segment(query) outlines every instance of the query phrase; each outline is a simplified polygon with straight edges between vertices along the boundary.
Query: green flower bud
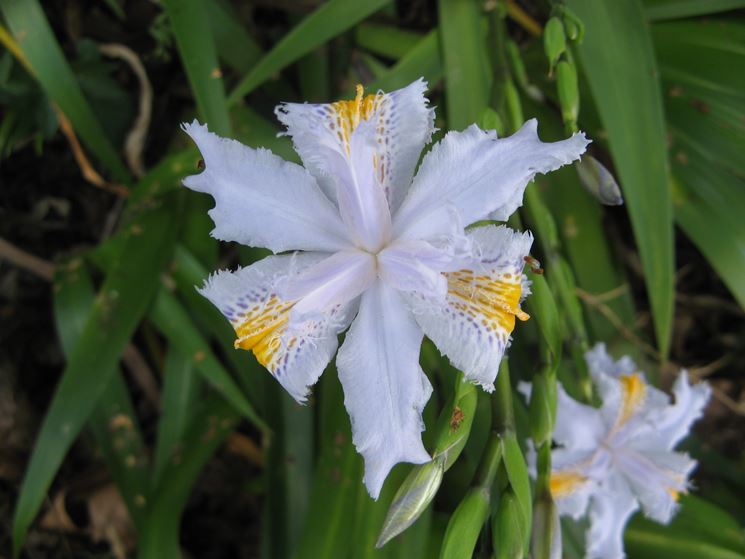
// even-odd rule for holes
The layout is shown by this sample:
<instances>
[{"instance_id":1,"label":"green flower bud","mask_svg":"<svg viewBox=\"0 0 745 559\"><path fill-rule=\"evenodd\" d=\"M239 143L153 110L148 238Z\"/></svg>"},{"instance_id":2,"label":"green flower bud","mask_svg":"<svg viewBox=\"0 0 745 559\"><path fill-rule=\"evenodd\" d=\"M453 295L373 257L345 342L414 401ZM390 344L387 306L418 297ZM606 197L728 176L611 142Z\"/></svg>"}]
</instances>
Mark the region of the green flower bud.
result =
<instances>
[{"instance_id":1,"label":"green flower bud","mask_svg":"<svg viewBox=\"0 0 745 559\"><path fill-rule=\"evenodd\" d=\"M534 508L534 513L533 530L531 540L531 554L534 559L561 559L562 555L562 537L558 511L555 504L549 495L545 495L536 501Z\"/></svg>"},{"instance_id":2,"label":"green flower bud","mask_svg":"<svg viewBox=\"0 0 745 559\"><path fill-rule=\"evenodd\" d=\"M551 17L548 21L545 27L543 36L544 40L544 47L545 53L549 61L550 67L552 69L566 49L566 40L563 23L556 17Z\"/></svg>"},{"instance_id":3,"label":"green flower bud","mask_svg":"<svg viewBox=\"0 0 745 559\"><path fill-rule=\"evenodd\" d=\"M585 189L603 204L613 206L618 205L622 205L624 201L620 188L612 173L596 159L590 155L586 154L574 164L581 182Z\"/></svg>"},{"instance_id":4,"label":"green flower bud","mask_svg":"<svg viewBox=\"0 0 745 559\"><path fill-rule=\"evenodd\" d=\"M388 512L376 544L376 548L380 548L391 539L401 533L414 523L424 511L436 494L440 486L444 471L445 458L443 454L442 456L422 465L413 468L396 493Z\"/></svg>"},{"instance_id":5,"label":"green flower bud","mask_svg":"<svg viewBox=\"0 0 745 559\"><path fill-rule=\"evenodd\" d=\"M489 514L490 498L489 491L483 488L475 487L470 489L451 517L444 536L439 559L471 559L482 528Z\"/></svg>"},{"instance_id":6,"label":"green flower bud","mask_svg":"<svg viewBox=\"0 0 745 559\"><path fill-rule=\"evenodd\" d=\"M524 544L526 537L527 528L524 518L524 514L518 501L512 489L508 487L502 495L493 521L492 529L493 544L496 559L522 559L525 554Z\"/></svg>"},{"instance_id":7,"label":"green flower bud","mask_svg":"<svg viewBox=\"0 0 745 559\"><path fill-rule=\"evenodd\" d=\"M563 118L565 124L572 130L576 130L579 110L579 100L578 83L576 69L573 63L565 60L561 60L556 67L557 90Z\"/></svg>"}]
</instances>

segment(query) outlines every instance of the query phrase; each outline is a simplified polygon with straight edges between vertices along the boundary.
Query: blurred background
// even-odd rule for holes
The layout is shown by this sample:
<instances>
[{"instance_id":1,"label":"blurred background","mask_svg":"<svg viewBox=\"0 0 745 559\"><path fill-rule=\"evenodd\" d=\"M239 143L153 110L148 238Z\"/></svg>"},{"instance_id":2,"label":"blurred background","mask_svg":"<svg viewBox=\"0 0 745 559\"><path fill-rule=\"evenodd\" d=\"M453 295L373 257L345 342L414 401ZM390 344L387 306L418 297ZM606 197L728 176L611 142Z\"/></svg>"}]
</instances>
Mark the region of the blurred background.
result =
<instances>
[{"instance_id":1,"label":"blurred background","mask_svg":"<svg viewBox=\"0 0 745 559\"><path fill-rule=\"evenodd\" d=\"M636 516L625 533L628 557L745 558L745 219L745 3L741 0L328 0L0 0L0 496L0 556L43 557L346 558L432 558L448 546L446 530L481 461L494 423L488 394L478 393L463 452L446 473L433 502L411 528L379 550L374 547L393 496L412 466L397 465L375 503L362 486L362 462L353 449L339 383L332 364L304 408L293 402L248 352L234 351L230 325L195 290L213 269L249 264L266 253L209 237L211 199L180 187L182 177L199 171L200 157L178 125L197 117L216 132L298 161L288 138L282 136L272 108L281 101L323 102L352 97L356 83L389 92L424 76L437 114L437 137L475 122L507 135L535 115L544 142L584 129L593 142L582 164L540 178L527 189L525 206L509 224L535 232L534 254L545 274L531 275L545 294L527 308L535 319L518 325L509 358L513 384L540 373L537 348L554 343L553 370L573 394L583 394L582 352L603 341L617 357L627 353L665 390L683 367L713 387L713 399L683 448L699 460L694 495L682 497L681 512L669 527ZM427 449L434 445L438 416L450 418L455 405L457 372L425 341L421 361L436 390L425 411ZM474 526L473 548L446 557L501 557L496 523L499 495L517 482L501 469L497 474L491 506ZM565 522L565 557L582 557L582 524ZM514 396L519 443L530 437L530 415L522 398ZM545 341L542 326L552 319L557 339Z\"/></svg>"}]
</instances>

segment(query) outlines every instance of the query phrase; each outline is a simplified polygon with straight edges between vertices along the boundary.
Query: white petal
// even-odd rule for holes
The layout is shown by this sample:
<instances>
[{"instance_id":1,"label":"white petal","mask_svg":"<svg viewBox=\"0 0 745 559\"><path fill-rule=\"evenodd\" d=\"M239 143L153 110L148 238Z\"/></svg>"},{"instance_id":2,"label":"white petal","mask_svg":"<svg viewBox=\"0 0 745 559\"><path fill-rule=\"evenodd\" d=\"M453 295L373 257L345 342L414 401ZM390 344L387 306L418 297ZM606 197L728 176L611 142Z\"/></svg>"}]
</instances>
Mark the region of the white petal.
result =
<instances>
[{"instance_id":1,"label":"white petal","mask_svg":"<svg viewBox=\"0 0 745 559\"><path fill-rule=\"evenodd\" d=\"M339 165L337 171L337 197L340 213L350 237L356 245L374 253L389 242L391 233L391 215L383 189L375 170L376 152L375 129L371 121L362 121L351 133L347 163Z\"/></svg>"},{"instance_id":2,"label":"white petal","mask_svg":"<svg viewBox=\"0 0 745 559\"><path fill-rule=\"evenodd\" d=\"M637 367L633 360L628 356L624 356L620 359L616 361L608 354L605 343L597 343L593 348L585 353L585 357L590 371L593 375L599 374L603 374L614 377L622 375L628 375L638 371Z\"/></svg>"},{"instance_id":3,"label":"white petal","mask_svg":"<svg viewBox=\"0 0 745 559\"><path fill-rule=\"evenodd\" d=\"M448 281L448 296L442 304L436 304L432 299L414 294L406 297L420 326L441 352L449 357L454 366L463 371L466 378L491 391L504 352L509 343L516 316L523 320L528 316L519 309L523 285L522 267L533 240L531 233L517 233L505 227L487 226L473 229L467 233L471 243L470 263L463 269L445 274Z\"/></svg>"},{"instance_id":4,"label":"white petal","mask_svg":"<svg viewBox=\"0 0 745 559\"><path fill-rule=\"evenodd\" d=\"M567 449L581 451L598 448L603 439L607 433L608 429L599 410L591 406L579 403L568 395L560 383L558 387L556 420L552 439Z\"/></svg>"},{"instance_id":5,"label":"white petal","mask_svg":"<svg viewBox=\"0 0 745 559\"><path fill-rule=\"evenodd\" d=\"M265 247L277 252L296 249L326 251L332 252L350 246L345 229L337 211L319 189L313 177L300 166L285 161L265 149L252 149L234 140L221 138L209 132L207 127L194 122L190 124L184 124L183 128L197 144L205 163L203 173L186 177L182 183L190 189L211 194L217 203L209 213L215 223L212 235L220 240L235 241L245 245Z\"/></svg>"},{"instance_id":6,"label":"white petal","mask_svg":"<svg viewBox=\"0 0 745 559\"><path fill-rule=\"evenodd\" d=\"M442 272L458 270L459 264L445 251L437 248L425 241L395 241L378 254L379 276L389 285L401 291L416 292L422 296L443 302L447 294L448 286L447 279Z\"/></svg>"},{"instance_id":7,"label":"white petal","mask_svg":"<svg viewBox=\"0 0 745 559\"><path fill-rule=\"evenodd\" d=\"M596 487L594 482L577 474L576 481L572 481L574 472L570 470L564 471L554 471L551 475L551 491L561 516L569 516L576 520L585 515L592 495Z\"/></svg>"},{"instance_id":8,"label":"white petal","mask_svg":"<svg viewBox=\"0 0 745 559\"><path fill-rule=\"evenodd\" d=\"M583 134L579 133L566 140L552 143L543 143L537 137L537 121L531 119L516 134L499 140L494 132L484 132L474 125L461 132L449 132L425 157L408 194L394 218L394 237L429 239L445 234L450 227L452 207L457 212L462 223L469 224L491 215L504 219L520 205L524 189L537 173L547 173L579 158L588 143Z\"/></svg>"},{"instance_id":9,"label":"white petal","mask_svg":"<svg viewBox=\"0 0 745 559\"><path fill-rule=\"evenodd\" d=\"M402 89L388 93L379 92L363 100L361 117L374 123L378 147L376 151L378 176L391 208L395 211L406 192L421 152L434 130L434 111L427 106L427 99L423 96L428 84L421 79ZM298 104L288 103L278 106L275 112L280 121L287 126L288 133L292 138L296 149L307 167L316 177L329 198L336 201L336 186L333 179L335 169L338 164L337 155L344 153L345 133L353 128L354 122L349 122L350 102L342 102L330 104Z\"/></svg>"},{"instance_id":10,"label":"white petal","mask_svg":"<svg viewBox=\"0 0 745 559\"><path fill-rule=\"evenodd\" d=\"M424 427L421 417L422 411L431 394L432 389L418 362L422 335L397 291L378 281L362 295L359 312L350 329L337 357L337 365L345 396L345 405L351 417L354 444L365 460L365 484L372 497L377 499L384 481L392 467L399 462L423 463L431 459L422 443L420 434Z\"/></svg>"},{"instance_id":11,"label":"white petal","mask_svg":"<svg viewBox=\"0 0 745 559\"><path fill-rule=\"evenodd\" d=\"M638 504L627 485L619 476L612 476L604 486L603 492L594 494L590 506L590 527L587 532L586 539L586 559L621 559L625 557L623 542L623 533L629 519L638 508Z\"/></svg>"},{"instance_id":12,"label":"white petal","mask_svg":"<svg viewBox=\"0 0 745 559\"><path fill-rule=\"evenodd\" d=\"M615 452L615 460L619 471L624 475L647 516L661 523L668 523L677 509L677 495L686 491L688 477L697 464L685 454L672 452L661 449L649 448L642 451L637 448L631 447ZM655 436L649 440L656 440Z\"/></svg>"},{"instance_id":13,"label":"white petal","mask_svg":"<svg viewBox=\"0 0 745 559\"><path fill-rule=\"evenodd\" d=\"M347 303L362 293L375 280L375 257L368 253L356 250L349 250L336 253L288 279L279 289L280 296L287 300L298 300L291 311L296 318L311 318L314 313L322 314L335 307Z\"/></svg>"},{"instance_id":14,"label":"white petal","mask_svg":"<svg viewBox=\"0 0 745 559\"><path fill-rule=\"evenodd\" d=\"M674 404L653 410L647 415L648 419L655 427L667 449L672 449L682 439L687 436L693 423L702 416L704 408L708 402L711 394L711 389L707 383L700 383L694 386L689 384L687 371L682 370L673 387L673 391L675 398Z\"/></svg>"},{"instance_id":15,"label":"white petal","mask_svg":"<svg viewBox=\"0 0 745 559\"><path fill-rule=\"evenodd\" d=\"M199 292L210 300L229 320L237 333L236 348L249 349L293 397L301 403L305 400L310 386L315 383L335 353L337 346L337 334L348 326L355 308L354 304L341 305L328 310L324 315L307 320L292 320L291 313L294 302L281 298L278 288L284 281L324 259L326 255L318 253L270 256L252 265L233 272L223 271L213 274Z\"/></svg>"},{"instance_id":16,"label":"white petal","mask_svg":"<svg viewBox=\"0 0 745 559\"><path fill-rule=\"evenodd\" d=\"M605 373L600 370L591 370L593 380L602 401L601 411L608 429L622 437L626 431L633 432L637 425L646 422L647 414L652 410L669 405L669 398L665 393L649 385L641 372L626 374L614 375Z\"/></svg>"}]
</instances>

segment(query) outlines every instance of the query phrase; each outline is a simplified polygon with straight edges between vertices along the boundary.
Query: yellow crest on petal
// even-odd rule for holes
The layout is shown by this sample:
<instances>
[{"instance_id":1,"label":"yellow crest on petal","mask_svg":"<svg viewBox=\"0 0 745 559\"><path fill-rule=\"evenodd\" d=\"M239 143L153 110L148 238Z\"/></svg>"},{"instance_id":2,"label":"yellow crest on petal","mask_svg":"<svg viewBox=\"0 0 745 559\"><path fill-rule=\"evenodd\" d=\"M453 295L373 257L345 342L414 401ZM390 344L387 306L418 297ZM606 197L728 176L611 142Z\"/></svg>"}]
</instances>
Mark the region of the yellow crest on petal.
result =
<instances>
[{"instance_id":1,"label":"yellow crest on petal","mask_svg":"<svg viewBox=\"0 0 745 559\"><path fill-rule=\"evenodd\" d=\"M646 397L646 385L640 373L636 373L628 375L621 375L619 379L621 384L622 392L622 402L617 423L618 426L625 424L640 408L643 404Z\"/></svg>"},{"instance_id":2,"label":"yellow crest on petal","mask_svg":"<svg viewBox=\"0 0 745 559\"><path fill-rule=\"evenodd\" d=\"M364 87L359 83L356 87L356 97L351 100L344 100L333 103L331 106L335 114L337 133L341 142L345 147L348 154L349 152L349 140L352 133L362 120L369 120L374 113L378 103L382 96L381 94L373 94L364 96Z\"/></svg>"},{"instance_id":3,"label":"yellow crest on petal","mask_svg":"<svg viewBox=\"0 0 745 559\"><path fill-rule=\"evenodd\" d=\"M234 323L237 338L234 344L236 348L251 350L261 365L272 371L271 363L281 345L281 337L287 326L289 318L289 312L294 303L281 301L274 294L264 303L248 309L242 315L239 322Z\"/></svg>"},{"instance_id":4,"label":"yellow crest on petal","mask_svg":"<svg viewBox=\"0 0 745 559\"><path fill-rule=\"evenodd\" d=\"M445 274L448 280L448 294L457 300L451 304L474 320L480 321L483 326L492 331L508 335L513 331L516 318L522 321L529 320L529 315L520 309L519 305L522 288L522 280L520 274L475 275L473 271L465 269Z\"/></svg>"},{"instance_id":5,"label":"yellow crest on petal","mask_svg":"<svg viewBox=\"0 0 745 559\"><path fill-rule=\"evenodd\" d=\"M585 476L576 471L570 470L552 472L549 483L551 493L554 498L560 498L572 494L581 487L587 480Z\"/></svg>"}]
</instances>

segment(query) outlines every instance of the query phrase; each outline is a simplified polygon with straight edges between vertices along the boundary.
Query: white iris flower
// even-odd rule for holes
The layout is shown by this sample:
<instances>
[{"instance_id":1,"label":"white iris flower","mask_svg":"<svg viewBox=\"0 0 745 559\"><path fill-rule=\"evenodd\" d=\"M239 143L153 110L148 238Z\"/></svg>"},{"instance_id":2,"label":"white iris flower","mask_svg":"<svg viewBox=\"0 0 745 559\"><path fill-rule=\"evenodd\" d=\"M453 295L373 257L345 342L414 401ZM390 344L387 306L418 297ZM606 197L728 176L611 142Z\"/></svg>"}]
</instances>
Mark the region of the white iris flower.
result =
<instances>
[{"instance_id":1,"label":"white iris flower","mask_svg":"<svg viewBox=\"0 0 745 559\"><path fill-rule=\"evenodd\" d=\"M585 356L603 405L597 408L577 403L559 386L556 425L553 438L561 446L552 452L551 490L561 514L577 519L589 512L590 525L586 537L586 558L591 559L619 559L624 557L623 536L625 525L633 513L641 507L647 516L661 523L668 523L676 511L678 495L686 492L689 486L688 478L696 464L687 454L672 451L677 443L687 435L693 422L701 416L711 392L707 383L690 386L686 370L681 371L673 387L675 401L671 404L668 395L647 384L629 356L615 362L607 354L604 344L599 344Z\"/></svg>"},{"instance_id":2,"label":"white iris flower","mask_svg":"<svg viewBox=\"0 0 745 559\"><path fill-rule=\"evenodd\" d=\"M352 424L354 444L365 460L365 485L375 499L390 469L398 462L422 463L431 460L421 441L422 411L433 389L419 364L420 346L425 333L467 378L490 391L516 318L527 319L519 304L525 294L522 270L533 236L493 225L465 231L464 226L483 219L505 220L521 203L524 189L537 173L547 173L579 158L588 143L582 133L552 144L539 141L536 120L529 121L516 134L503 139L474 125L461 132L450 132L426 155L415 177L414 169L434 130L434 113L424 96L426 82L419 80L400 90L364 96L360 85L354 100L325 104L281 104L276 110L306 167L284 161L266 149L252 149L233 140L220 138L196 122L182 126L198 145L206 166L203 172L183 180L188 188L213 195L217 205L209 212L216 226L212 233L217 239L268 248L274 252L299 251L270 257L234 272L218 271L200 292L219 308L237 331L236 347L250 350L296 400L302 402L337 350L337 335L350 327L336 362Z\"/></svg>"}]
</instances>

